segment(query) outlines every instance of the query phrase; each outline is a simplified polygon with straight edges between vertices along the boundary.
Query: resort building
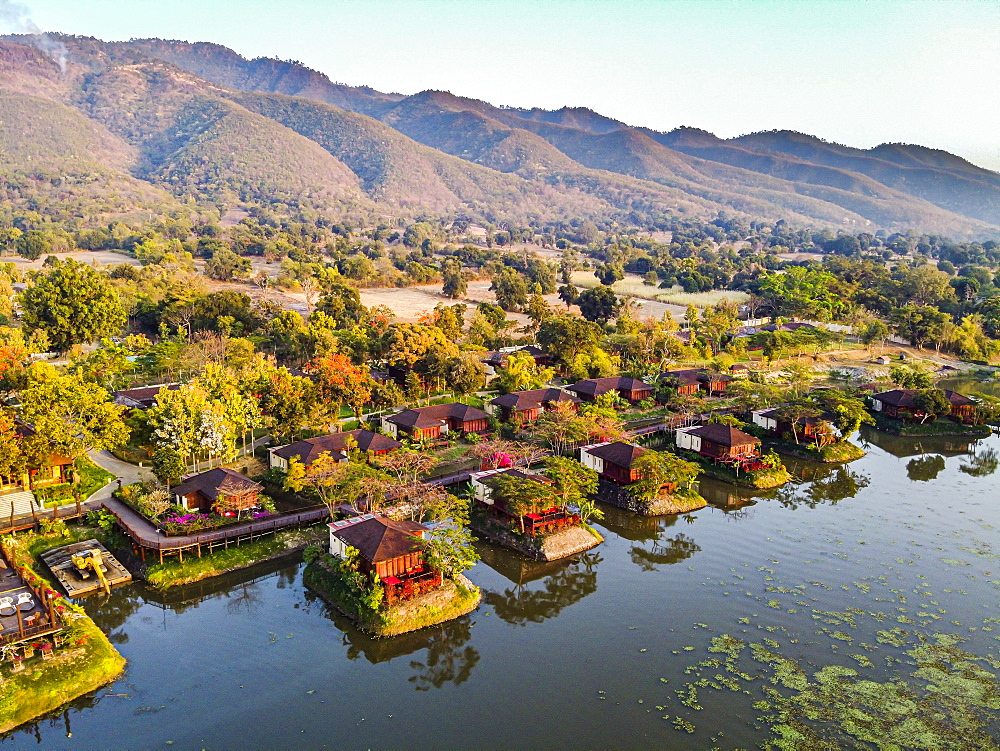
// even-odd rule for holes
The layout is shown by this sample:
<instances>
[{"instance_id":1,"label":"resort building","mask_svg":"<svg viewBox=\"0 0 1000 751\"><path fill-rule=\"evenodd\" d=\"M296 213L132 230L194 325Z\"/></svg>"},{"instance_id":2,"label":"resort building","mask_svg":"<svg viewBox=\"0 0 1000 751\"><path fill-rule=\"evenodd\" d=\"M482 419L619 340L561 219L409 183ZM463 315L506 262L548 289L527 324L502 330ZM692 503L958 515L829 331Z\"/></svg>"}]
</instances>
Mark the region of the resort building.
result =
<instances>
[{"instance_id":1,"label":"resort building","mask_svg":"<svg viewBox=\"0 0 1000 751\"><path fill-rule=\"evenodd\" d=\"M205 513L233 514L256 507L259 502L259 496L263 486L236 472L226 468L215 468L190 477L170 490L176 503L194 512Z\"/></svg>"},{"instance_id":2,"label":"resort building","mask_svg":"<svg viewBox=\"0 0 1000 751\"><path fill-rule=\"evenodd\" d=\"M887 417L903 421L915 421L920 422L928 416L914 405L914 397L920 392L915 389L894 389L888 391L877 393L871 396L873 410ZM976 421L976 411L975 402L968 397L957 392L945 389L944 393L951 405L949 417L959 422L971 423Z\"/></svg>"},{"instance_id":3,"label":"resort building","mask_svg":"<svg viewBox=\"0 0 1000 751\"><path fill-rule=\"evenodd\" d=\"M727 463L744 463L759 458L761 440L733 427L714 423L698 427L679 428L675 433L676 444L679 448L693 451L714 460Z\"/></svg>"},{"instance_id":4,"label":"resort building","mask_svg":"<svg viewBox=\"0 0 1000 751\"><path fill-rule=\"evenodd\" d=\"M112 393L114 403L129 409L149 409L156 405L157 398L161 390L178 390L181 384L171 383L116 391Z\"/></svg>"},{"instance_id":5,"label":"resort building","mask_svg":"<svg viewBox=\"0 0 1000 751\"><path fill-rule=\"evenodd\" d=\"M404 410L404 411L383 419L383 427L390 436L397 438L401 435L406 435L415 440L424 440L435 439L456 432L462 435L469 433L484 434L489 432L489 415L481 410L458 402Z\"/></svg>"},{"instance_id":6,"label":"resort building","mask_svg":"<svg viewBox=\"0 0 1000 751\"><path fill-rule=\"evenodd\" d=\"M507 468L471 473L470 480L474 499L477 504L484 508L490 517L499 520L512 527L523 529L524 534L532 536L553 532L563 527L578 523L580 518L574 514L568 514L559 506L540 508L528 513L520 514L508 506L507 500L495 493L494 481L501 477L511 477L536 483L540 486L550 486L554 484L550 478L521 469ZM540 495L544 495L544 490L539 487Z\"/></svg>"},{"instance_id":7,"label":"resort building","mask_svg":"<svg viewBox=\"0 0 1000 751\"><path fill-rule=\"evenodd\" d=\"M701 391L706 393L710 396L723 394L734 377L706 369L683 369L685 370L665 371L660 378L676 384L678 395L692 395Z\"/></svg>"},{"instance_id":8,"label":"resort building","mask_svg":"<svg viewBox=\"0 0 1000 751\"><path fill-rule=\"evenodd\" d=\"M829 423L821 417L811 416L805 416L797 418L794 429L791 421L782 415L781 407L752 411L752 423L779 437L788 434L795 434L802 438L809 439L822 445L831 442L836 438Z\"/></svg>"},{"instance_id":9,"label":"resort building","mask_svg":"<svg viewBox=\"0 0 1000 751\"><path fill-rule=\"evenodd\" d=\"M30 469L8 475L0 475L0 514L8 515L28 514L41 508L33 493L32 489L73 482L73 459L55 454L48 456L45 462L36 469ZM18 440L24 440L36 434L30 425L18 421L15 428L15 434Z\"/></svg>"},{"instance_id":10,"label":"resort building","mask_svg":"<svg viewBox=\"0 0 1000 751\"><path fill-rule=\"evenodd\" d=\"M491 400L487 405L487 410L490 414L497 415L505 422L516 422L523 424L534 421L546 410L556 403L569 403L575 406L581 402L580 398L566 391L556 388L541 389L509 393Z\"/></svg>"},{"instance_id":11,"label":"resort building","mask_svg":"<svg viewBox=\"0 0 1000 751\"><path fill-rule=\"evenodd\" d=\"M286 471L291 461L296 460L307 466L311 465L322 453L329 453L337 462L348 462L348 446L363 456L381 456L402 446L400 442L374 431L360 429L314 437L279 447L269 448L269 468Z\"/></svg>"},{"instance_id":12,"label":"resort building","mask_svg":"<svg viewBox=\"0 0 1000 751\"><path fill-rule=\"evenodd\" d=\"M583 465L596 471L598 475L619 484L630 484L637 481L641 478L634 466L634 461L649 450L639 446L621 441L615 441L585 446L580 449L580 461Z\"/></svg>"},{"instance_id":13,"label":"resort building","mask_svg":"<svg viewBox=\"0 0 1000 751\"><path fill-rule=\"evenodd\" d=\"M595 401L597 397L610 392L615 392L624 400L634 404L644 400L652 398L654 387L638 379L627 377L610 377L606 378L585 379L566 387L566 390L576 394L581 400L589 402Z\"/></svg>"},{"instance_id":14,"label":"resort building","mask_svg":"<svg viewBox=\"0 0 1000 751\"><path fill-rule=\"evenodd\" d=\"M374 573L385 589L386 601L391 604L440 586L443 581L441 573L431 568L426 560L424 539L429 528L419 523L405 520L397 521L378 515L366 514L361 516L328 524L331 555L344 558L349 547L357 550L361 573L368 575Z\"/></svg>"}]
</instances>

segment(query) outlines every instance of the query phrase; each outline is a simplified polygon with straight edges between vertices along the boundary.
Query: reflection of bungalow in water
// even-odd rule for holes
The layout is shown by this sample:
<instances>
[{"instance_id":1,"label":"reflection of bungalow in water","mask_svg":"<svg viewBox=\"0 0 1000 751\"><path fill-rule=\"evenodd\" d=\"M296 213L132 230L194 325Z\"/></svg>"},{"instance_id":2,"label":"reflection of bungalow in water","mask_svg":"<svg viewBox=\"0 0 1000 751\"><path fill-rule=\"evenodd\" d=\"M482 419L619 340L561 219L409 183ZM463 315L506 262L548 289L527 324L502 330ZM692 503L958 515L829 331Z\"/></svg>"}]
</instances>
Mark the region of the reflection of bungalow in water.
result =
<instances>
[{"instance_id":1,"label":"reflection of bungalow in water","mask_svg":"<svg viewBox=\"0 0 1000 751\"><path fill-rule=\"evenodd\" d=\"M874 411L891 418L903 421L921 421L928 416L914 405L914 397L920 392L915 389L894 389L872 395L872 407ZM976 411L975 404L970 398L955 391L944 389L944 393L951 405L949 417L957 422L971 423L976 421Z\"/></svg>"},{"instance_id":2,"label":"reflection of bungalow in water","mask_svg":"<svg viewBox=\"0 0 1000 751\"><path fill-rule=\"evenodd\" d=\"M401 443L384 435L368 430L355 430L320 436L269 449L269 467L286 471L291 461L296 460L307 466L311 465L322 453L329 453L337 462L348 462L348 444L352 441L354 449L362 455L380 456L401 447Z\"/></svg>"},{"instance_id":3,"label":"reflection of bungalow in water","mask_svg":"<svg viewBox=\"0 0 1000 751\"><path fill-rule=\"evenodd\" d=\"M597 397L610 392L615 392L624 400L634 404L653 397L653 386L631 377L609 377L607 378L585 379L566 387L566 390L575 393L581 400L589 402L595 401Z\"/></svg>"},{"instance_id":4,"label":"reflection of bungalow in water","mask_svg":"<svg viewBox=\"0 0 1000 751\"><path fill-rule=\"evenodd\" d=\"M213 511L219 514L244 511L256 507L259 501L258 497L263 486L232 470L225 468L216 468L190 477L170 490L177 504L195 512L206 513Z\"/></svg>"},{"instance_id":5,"label":"reflection of bungalow in water","mask_svg":"<svg viewBox=\"0 0 1000 751\"><path fill-rule=\"evenodd\" d=\"M495 398L488 403L486 407L487 411L492 414L499 412L502 420L519 422L523 424L534 421L546 410L556 403L566 403L578 405L582 399L561 389L555 388L546 388L526 391L512 392Z\"/></svg>"},{"instance_id":6,"label":"reflection of bungalow in water","mask_svg":"<svg viewBox=\"0 0 1000 751\"><path fill-rule=\"evenodd\" d=\"M835 438L828 422L821 417L811 416L801 416L795 422L795 428L793 432L792 421L781 415L781 408L752 411L752 423L779 437L788 434L796 434L801 438L811 439L822 445L832 442Z\"/></svg>"},{"instance_id":7,"label":"reflection of bungalow in water","mask_svg":"<svg viewBox=\"0 0 1000 751\"><path fill-rule=\"evenodd\" d=\"M451 403L438 405L409 409L383 419L383 426L394 439L405 433L415 440L435 439L454 431L462 435L469 433L485 434L489 432L488 414L482 410L460 403Z\"/></svg>"},{"instance_id":8,"label":"reflection of bungalow in water","mask_svg":"<svg viewBox=\"0 0 1000 751\"><path fill-rule=\"evenodd\" d=\"M736 428L714 423L698 427L681 428L675 431L676 444L679 448L689 450L718 461L730 463L742 463L759 458L761 440Z\"/></svg>"},{"instance_id":9,"label":"reflection of bungalow in water","mask_svg":"<svg viewBox=\"0 0 1000 751\"><path fill-rule=\"evenodd\" d=\"M733 380L732 376L719 373L706 369L683 369L685 370L665 371L660 378L677 384L677 394L682 395L692 395L702 390L710 396L724 393L729 382Z\"/></svg>"},{"instance_id":10,"label":"reflection of bungalow in water","mask_svg":"<svg viewBox=\"0 0 1000 751\"><path fill-rule=\"evenodd\" d=\"M474 500L486 510L487 514L512 526L523 527L525 534L532 535L547 534L560 528L580 522L576 514L568 514L558 504L520 515L508 505L508 500L498 495L494 481L501 477L515 478L537 484L540 498L547 497L547 486L553 485L553 481L546 476L515 468L506 468L471 473L470 480Z\"/></svg>"},{"instance_id":11,"label":"reflection of bungalow in water","mask_svg":"<svg viewBox=\"0 0 1000 751\"><path fill-rule=\"evenodd\" d=\"M619 484L630 484L642 478L634 466L635 461L649 450L639 446L621 441L616 441L580 447L580 461L583 465L596 471L600 476Z\"/></svg>"},{"instance_id":12,"label":"reflection of bungalow in water","mask_svg":"<svg viewBox=\"0 0 1000 751\"><path fill-rule=\"evenodd\" d=\"M521 347L512 347L485 353L481 361L484 365L487 377L493 377L506 363L511 354L518 353L524 353L532 357L536 367L548 367L551 363L551 356L535 345L529 345Z\"/></svg>"},{"instance_id":13,"label":"reflection of bungalow in water","mask_svg":"<svg viewBox=\"0 0 1000 751\"><path fill-rule=\"evenodd\" d=\"M392 603L425 592L442 584L442 573L431 568L425 558L425 536L428 529L424 525L407 520L397 521L380 516L368 514L362 516L329 524L330 554L344 558L349 547L357 550L361 574L368 575L373 572L385 588L387 602Z\"/></svg>"}]
</instances>

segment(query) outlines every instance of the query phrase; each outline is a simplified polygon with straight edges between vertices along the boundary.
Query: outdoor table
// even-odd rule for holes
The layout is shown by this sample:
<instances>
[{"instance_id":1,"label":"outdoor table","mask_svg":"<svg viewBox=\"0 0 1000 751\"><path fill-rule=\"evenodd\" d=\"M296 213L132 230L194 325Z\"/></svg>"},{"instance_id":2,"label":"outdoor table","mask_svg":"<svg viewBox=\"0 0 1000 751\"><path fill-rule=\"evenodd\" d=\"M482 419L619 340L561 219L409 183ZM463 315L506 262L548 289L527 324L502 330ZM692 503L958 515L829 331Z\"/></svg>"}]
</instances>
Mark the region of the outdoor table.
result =
<instances>
[{"instance_id":1,"label":"outdoor table","mask_svg":"<svg viewBox=\"0 0 1000 751\"><path fill-rule=\"evenodd\" d=\"M401 580L394 576L389 576L382 580L384 584L395 586L401 584Z\"/></svg>"}]
</instances>

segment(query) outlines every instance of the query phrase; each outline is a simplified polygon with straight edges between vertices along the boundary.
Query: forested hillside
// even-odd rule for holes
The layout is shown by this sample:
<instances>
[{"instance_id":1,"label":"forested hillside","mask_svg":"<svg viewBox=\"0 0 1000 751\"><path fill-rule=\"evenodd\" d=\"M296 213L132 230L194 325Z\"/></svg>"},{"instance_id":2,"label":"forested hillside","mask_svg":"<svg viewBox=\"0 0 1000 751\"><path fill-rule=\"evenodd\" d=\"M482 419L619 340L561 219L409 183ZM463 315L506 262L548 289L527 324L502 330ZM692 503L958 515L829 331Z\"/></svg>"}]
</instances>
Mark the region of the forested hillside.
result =
<instances>
[{"instance_id":1,"label":"forested hillside","mask_svg":"<svg viewBox=\"0 0 1000 751\"><path fill-rule=\"evenodd\" d=\"M360 222L426 216L537 226L589 220L605 225L662 228L679 217L710 219L722 212L751 218L854 231L917 231L966 238L1000 237L1000 176L948 154L912 146L886 145L865 152L791 132L760 133L727 141L688 127L667 133L629 126L584 108L512 109L433 90L406 96L339 84L297 63L245 58L222 46L158 40L106 43L91 38L61 37L70 54L66 73L22 37L0 42L0 108L9 115L0 127L7 192L14 206L33 206L52 218L98 223L139 214L267 209L283 216ZM56 174L69 191L52 191L52 177Z\"/></svg>"}]
</instances>

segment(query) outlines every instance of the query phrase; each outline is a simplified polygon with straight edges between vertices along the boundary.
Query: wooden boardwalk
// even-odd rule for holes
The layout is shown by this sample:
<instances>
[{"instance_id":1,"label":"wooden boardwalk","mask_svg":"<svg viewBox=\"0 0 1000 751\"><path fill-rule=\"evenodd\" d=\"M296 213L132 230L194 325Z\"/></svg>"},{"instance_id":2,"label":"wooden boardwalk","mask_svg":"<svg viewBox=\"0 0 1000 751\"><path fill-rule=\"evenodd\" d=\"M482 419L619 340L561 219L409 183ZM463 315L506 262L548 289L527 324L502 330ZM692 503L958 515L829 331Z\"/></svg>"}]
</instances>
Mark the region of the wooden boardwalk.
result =
<instances>
[{"instance_id":1,"label":"wooden boardwalk","mask_svg":"<svg viewBox=\"0 0 1000 751\"><path fill-rule=\"evenodd\" d=\"M195 534L178 536L167 536L150 522L121 501L113 497L102 501L103 507L115 516L121 528L131 540L136 553L145 561L147 550L157 553L161 564L165 555L177 555L183 562L184 552L194 553L200 558L204 550L210 552L220 547L227 548L231 545L239 545L283 529L306 526L318 523L330 517L326 506L308 508L298 513L277 515L272 518L257 520L204 531Z\"/></svg>"},{"instance_id":2,"label":"wooden boardwalk","mask_svg":"<svg viewBox=\"0 0 1000 751\"><path fill-rule=\"evenodd\" d=\"M68 521L78 519L90 511L99 510L100 502L81 503L72 505L56 507L43 511L34 511L29 514L22 514L0 517L0 534L27 530L35 528L44 520L59 520Z\"/></svg>"}]
</instances>

